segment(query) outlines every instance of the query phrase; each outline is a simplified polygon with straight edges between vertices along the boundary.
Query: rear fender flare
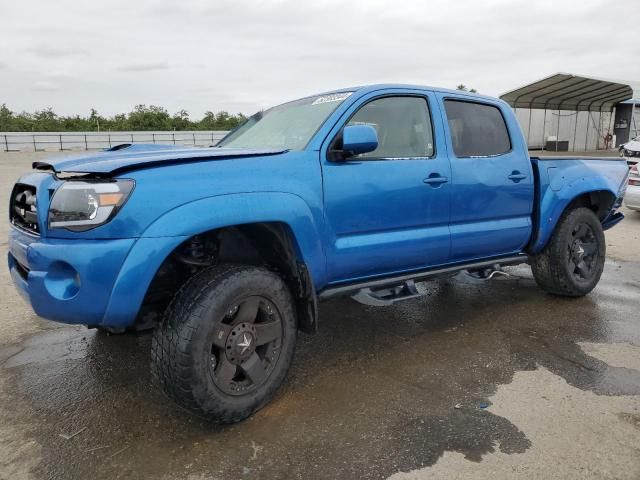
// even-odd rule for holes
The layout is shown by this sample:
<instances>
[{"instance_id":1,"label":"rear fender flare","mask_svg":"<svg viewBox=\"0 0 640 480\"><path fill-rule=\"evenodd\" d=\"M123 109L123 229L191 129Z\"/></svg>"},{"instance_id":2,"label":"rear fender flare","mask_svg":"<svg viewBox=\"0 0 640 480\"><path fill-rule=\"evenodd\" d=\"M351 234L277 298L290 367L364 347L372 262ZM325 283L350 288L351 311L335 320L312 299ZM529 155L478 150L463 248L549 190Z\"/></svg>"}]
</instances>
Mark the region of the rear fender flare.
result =
<instances>
[{"instance_id":1,"label":"rear fender flare","mask_svg":"<svg viewBox=\"0 0 640 480\"><path fill-rule=\"evenodd\" d=\"M610 192L615 198L618 194L619 187L614 180L606 176L591 176L576 179L564 185L558 191L548 187L540 199L539 223L537 231L535 232L536 238L530 249L530 253L534 254L538 253L546 246L557 226L558 222L568 206L576 199L581 196L589 193L601 191Z\"/></svg>"}]
</instances>

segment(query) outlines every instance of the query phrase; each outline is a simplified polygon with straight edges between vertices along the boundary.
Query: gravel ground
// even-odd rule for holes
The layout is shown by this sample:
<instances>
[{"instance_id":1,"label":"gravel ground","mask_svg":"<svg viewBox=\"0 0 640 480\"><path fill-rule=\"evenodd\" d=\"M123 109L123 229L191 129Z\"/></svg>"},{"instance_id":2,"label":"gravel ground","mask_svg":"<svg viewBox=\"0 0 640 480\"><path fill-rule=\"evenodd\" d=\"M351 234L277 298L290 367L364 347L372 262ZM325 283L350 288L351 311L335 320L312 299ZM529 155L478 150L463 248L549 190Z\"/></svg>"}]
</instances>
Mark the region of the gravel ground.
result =
<instances>
[{"instance_id":1,"label":"gravel ground","mask_svg":"<svg viewBox=\"0 0 640 480\"><path fill-rule=\"evenodd\" d=\"M102 336L91 330L50 323L35 316L14 290L5 267L0 273L0 478L188 479L271 478L392 478L397 479L456 478L639 479L640 472L640 214L626 211L627 219L607 234L609 256L602 281L593 293L582 299L554 298L537 289L526 266L511 269L513 277L486 283L457 279L430 283L427 296L388 308L367 308L345 298L321 304L320 334L300 337L294 366L280 394L271 404L242 424L220 427L197 420L163 397L148 375L149 335ZM4 211L12 183L39 153L0 153L0 210ZM7 220L0 222L0 251L6 252ZM60 435L78 434L67 440Z\"/></svg>"}]
</instances>

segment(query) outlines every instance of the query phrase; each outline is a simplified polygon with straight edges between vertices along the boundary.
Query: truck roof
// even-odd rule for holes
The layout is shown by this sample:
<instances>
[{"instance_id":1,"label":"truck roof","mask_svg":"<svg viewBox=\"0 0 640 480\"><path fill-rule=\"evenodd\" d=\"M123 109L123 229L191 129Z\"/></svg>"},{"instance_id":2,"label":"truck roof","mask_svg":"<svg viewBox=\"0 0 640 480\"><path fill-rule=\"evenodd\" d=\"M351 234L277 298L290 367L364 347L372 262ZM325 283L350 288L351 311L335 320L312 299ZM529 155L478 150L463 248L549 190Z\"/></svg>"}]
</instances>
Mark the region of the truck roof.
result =
<instances>
[{"instance_id":1,"label":"truck roof","mask_svg":"<svg viewBox=\"0 0 640 480\"><path fill-rule=\"evenodd\" d=\"M75 156L37 161L32 164L34 169L39 170L57 172L71 172L81 174L88 173L110 175L142 165L148 166L159 164L167 164L186 160L209 159L227 159L237 157L276 155L283 152L283 149L236 149L200 148L159 144L122 144L105 150L101 152L89 152ZM436 92L477 99L484 99L489 101L507 104L501 100L496 98L463 91L424 86L405 84L373 84L346 88L342 88L322 93L318 93L301 98L309 98L346 92L355 92L362 94L386 90L399 89Z\"/></svg>"},{"instance_id":2,"label":"truck roof","mask_svg":"<svg viewBox=\"0 0 640 480\"><path fill-rule=\"evenodd\" d=\"M325 95L346 92L352 92L365 93L388 89L403 89L420 90L459 95L467 95L475 98L489 100L496 102L504 103L502 100L496 97L465 91L421 85L395 83L381 84L377 84L363 85L337 89L325 92L309 95L306 97L311 97L319 95Z\"/></svg>"}]
</instances>

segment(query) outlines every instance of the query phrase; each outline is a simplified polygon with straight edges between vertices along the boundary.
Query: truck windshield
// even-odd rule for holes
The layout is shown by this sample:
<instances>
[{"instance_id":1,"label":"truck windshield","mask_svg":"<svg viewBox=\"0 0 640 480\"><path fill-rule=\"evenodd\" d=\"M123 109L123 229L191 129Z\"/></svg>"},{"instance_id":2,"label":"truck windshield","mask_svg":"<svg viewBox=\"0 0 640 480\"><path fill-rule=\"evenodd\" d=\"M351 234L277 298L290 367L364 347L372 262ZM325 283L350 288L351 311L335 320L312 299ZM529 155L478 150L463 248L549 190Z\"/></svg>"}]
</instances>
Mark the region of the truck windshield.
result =
<instances>
[{"instance_id":1,"label":"truck windshield","mask_svg":"<svg viewBox=\"0 0 640 480\"><path fill-rule=\"evenodd\" d=\"M304 148L318 129L326 119L352 92L341 92L331 94L309 97L284 104L259 112L248 118L246 122L231 132L218 143L217 147L240 148L269 148L293 150L300 150Z\"/></svg>"}]
</instances>

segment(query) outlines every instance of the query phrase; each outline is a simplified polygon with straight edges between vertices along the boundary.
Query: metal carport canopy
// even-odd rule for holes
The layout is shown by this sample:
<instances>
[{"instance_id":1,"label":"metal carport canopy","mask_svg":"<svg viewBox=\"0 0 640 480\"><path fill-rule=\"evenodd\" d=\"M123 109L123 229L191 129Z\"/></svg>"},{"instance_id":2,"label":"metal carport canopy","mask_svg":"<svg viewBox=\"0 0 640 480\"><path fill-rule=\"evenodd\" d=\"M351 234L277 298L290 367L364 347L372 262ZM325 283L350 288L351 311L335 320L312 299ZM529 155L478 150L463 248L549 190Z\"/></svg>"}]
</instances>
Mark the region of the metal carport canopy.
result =
<instances>
[{"instance_id":1,"label":"metal carport canopy","mask_svg":"<svg viewBox=\"0 0 640 480\"><path fill-rule=\"evenodd\" d=\"M501 95L500 98L516 108L586 111L602 111L611 110L615 104L633 98L633 90L630 85L608 80L562 73L558 73L538 81Z\"/></svg>"}]
</instances>

